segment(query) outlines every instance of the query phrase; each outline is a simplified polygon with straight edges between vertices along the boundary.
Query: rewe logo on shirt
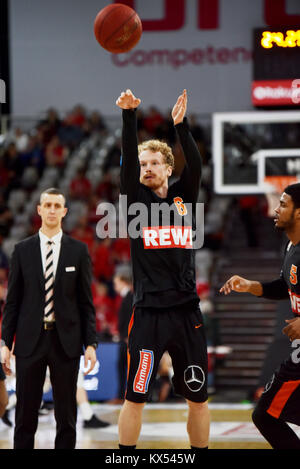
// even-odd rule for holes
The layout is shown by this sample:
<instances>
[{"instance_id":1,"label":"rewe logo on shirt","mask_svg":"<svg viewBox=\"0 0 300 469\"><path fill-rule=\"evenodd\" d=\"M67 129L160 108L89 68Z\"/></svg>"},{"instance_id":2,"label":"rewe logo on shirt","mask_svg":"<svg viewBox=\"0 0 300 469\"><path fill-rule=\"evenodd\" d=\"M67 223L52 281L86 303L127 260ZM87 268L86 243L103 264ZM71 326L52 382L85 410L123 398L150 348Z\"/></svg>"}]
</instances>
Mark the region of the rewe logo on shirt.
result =
<instances>
[{"instance_id":1,"label":"rewe logo on shirt","mask_svg":"<svg viewBox=\"0 0 300 469\"><path fill-rule=\"evenodd\" d=\"M126 238L127 236L133 240L138 239L143 239L144 249L175 248L199 249L203 246L204 240L204 203L194 203L186 202L179 196L174 197L171 205L165 202L159 203L155 202L148 205L142 202L135 202L128 204L127 195L120 194L119 199L119 204L117 208L113 203L105 202L101 202L97 207L96 214L101 217L96 226L96 231L97 235L100 239L111 238Z\"/></svg>"},{"instance_id":2,"label":"rewe logo on shirt","mask_svg":"<svg viewBox=\"0 0 300 469\"><path fill-rule=\"evenodd\" d=\"M143 237L144 249L176 248L192 249L193 246L192 241L192 226L168 226L160 227L143 227Z\"/></svg>"},{"instance_id":3,"label":"rewe logo on shirt","mask_svg":"<svg viewBox=\"0 0 300 469\"><path fill-rule=\"evenodd\" d=\"M290 290L288 290L289 292L290 297L291 305L292 310L295 315L300 315L300 296L296 294Z\"/></svg>"}]
</instances>

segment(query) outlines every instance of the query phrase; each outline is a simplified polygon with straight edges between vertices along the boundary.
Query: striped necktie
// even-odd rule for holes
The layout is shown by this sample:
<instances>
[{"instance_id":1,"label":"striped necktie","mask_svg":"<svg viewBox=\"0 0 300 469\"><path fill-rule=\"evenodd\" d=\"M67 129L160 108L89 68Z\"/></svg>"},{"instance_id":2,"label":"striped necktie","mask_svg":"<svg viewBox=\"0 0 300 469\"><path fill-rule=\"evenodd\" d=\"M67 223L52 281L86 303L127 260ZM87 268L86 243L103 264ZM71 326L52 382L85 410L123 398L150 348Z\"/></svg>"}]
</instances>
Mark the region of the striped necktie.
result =
<instances>
[{"instance_id":1,"label":"striped necktie","mask_svg":"<svg viewBox=\"0 0 300 469\"><path fill-rule=\"evenodd\" d=\"M54 304L53 297L54 289L53 291L54 281L53 258L53 251L52 246L53 242L48 240L47 245L46 261L45 272L45 299L44 318L44 322L52 322L55 320L54 313Z\"/></svg>"}]
</instances>

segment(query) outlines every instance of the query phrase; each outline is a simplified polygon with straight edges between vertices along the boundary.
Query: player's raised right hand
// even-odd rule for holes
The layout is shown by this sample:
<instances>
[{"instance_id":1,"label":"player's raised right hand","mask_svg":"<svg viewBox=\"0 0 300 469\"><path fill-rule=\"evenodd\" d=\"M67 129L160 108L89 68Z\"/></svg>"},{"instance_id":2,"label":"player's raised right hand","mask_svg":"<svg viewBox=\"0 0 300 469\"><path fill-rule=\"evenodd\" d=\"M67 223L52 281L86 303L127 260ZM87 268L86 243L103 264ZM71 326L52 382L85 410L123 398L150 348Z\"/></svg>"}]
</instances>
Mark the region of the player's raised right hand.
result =
<instances>
[{"instance_id":1,"label":"player's raised right hand","mask_svg":"<svg viewBox=\"0 0 300 469\"><path fill-rule=\"evenodd\" d=\"M134 109L138 107L141 102L141 100L140 99L135 97L130 89L127 89L126 92L122 92L116 102L116 105L122 109Z\"/></svg>"},{"instance_id":2,"label":"player's raised right hand","mask_svg":"<svg viewBox=\"0 0 300 469\"><path fill-rule=\"evenodd\" d=\"M237 275L233 275L230 279L226 281L219 291L221 292L219 293L223 293L226 295L230 293L231 291L242 292L248 292L250 288L251 283L252 282L248 280L241 277Z\"/></svg>"},{"instance_id":3,"label":"player's raised right hand","mask_svg":"<svg viewBox=\"0 0 300 469\"><path fill-rule=\"evenodd\" d=\"M177 101L172 110L172 116L174 124L175 125L176 125L182 122L184 118L186 113L187 103L187 92L185 88L182 93L178 98Z\"/></svg>"}]
</instances>

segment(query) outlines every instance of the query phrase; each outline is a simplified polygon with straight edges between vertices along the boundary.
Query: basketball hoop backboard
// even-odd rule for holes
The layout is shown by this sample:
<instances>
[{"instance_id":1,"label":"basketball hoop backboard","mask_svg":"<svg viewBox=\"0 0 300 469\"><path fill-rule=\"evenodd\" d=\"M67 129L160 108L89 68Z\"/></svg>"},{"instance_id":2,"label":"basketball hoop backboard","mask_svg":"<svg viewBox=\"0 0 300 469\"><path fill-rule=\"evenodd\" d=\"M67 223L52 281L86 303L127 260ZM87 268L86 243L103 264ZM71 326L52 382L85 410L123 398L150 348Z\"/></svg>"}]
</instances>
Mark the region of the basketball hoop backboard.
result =
<instances>
[{"instance_id":1,"label":"basketball hoop backboard","mask_svg":"<svg viewBox=\"0 0 300 469\"><path fill-rule=\"evenodd\" d=\"M272 182L278 186L280 176L280 183L286 186L298 180L300 175L300 111L271 111L266 112L219 113L213 114L213 137L214 189L217 194L236 194L265 193L269 191L272 177L276 178Z\"/></svg>"}]
</instances>

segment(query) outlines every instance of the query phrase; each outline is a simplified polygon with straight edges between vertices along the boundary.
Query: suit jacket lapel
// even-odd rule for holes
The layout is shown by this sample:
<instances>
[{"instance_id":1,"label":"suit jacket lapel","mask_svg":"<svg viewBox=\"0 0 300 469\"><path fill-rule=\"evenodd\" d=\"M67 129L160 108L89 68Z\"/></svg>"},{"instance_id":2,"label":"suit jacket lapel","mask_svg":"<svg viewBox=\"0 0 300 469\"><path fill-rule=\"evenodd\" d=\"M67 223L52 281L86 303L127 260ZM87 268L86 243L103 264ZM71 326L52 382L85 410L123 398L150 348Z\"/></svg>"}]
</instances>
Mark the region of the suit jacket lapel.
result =
<instances>
[{"instance_id":1,"label":"suit jacket lapel","mask_svg":"<svg viewBox=\"0 0 300 469\"><path fill-rule=\"evenodd\" d=\"M33 240L34 244L33 250L34 258L36 259L37 265L37 274L43 290L45 289L45 284L43 268L42 261L41 251L39 234L38 233L34 236Z\"/></svg>"},{"instance_id":2,"label":"suit jacket lapel","mask_svg":"<svg viewBox=\"0 0 300 469\"><path fill-rule=\"evenodd\" d=\"M63 234L61 241L60 253L59 256L57 268L55 277L54 286L54 288L57 282L58 282L59 278L61 275L62 274L65 263L65 261L67 258L67 242L68 238Z\"/></svg>"}]
</instances>

